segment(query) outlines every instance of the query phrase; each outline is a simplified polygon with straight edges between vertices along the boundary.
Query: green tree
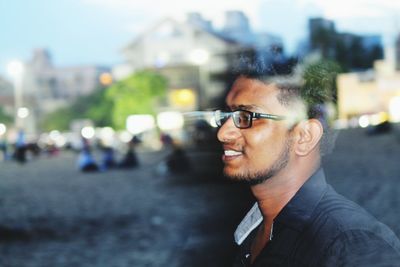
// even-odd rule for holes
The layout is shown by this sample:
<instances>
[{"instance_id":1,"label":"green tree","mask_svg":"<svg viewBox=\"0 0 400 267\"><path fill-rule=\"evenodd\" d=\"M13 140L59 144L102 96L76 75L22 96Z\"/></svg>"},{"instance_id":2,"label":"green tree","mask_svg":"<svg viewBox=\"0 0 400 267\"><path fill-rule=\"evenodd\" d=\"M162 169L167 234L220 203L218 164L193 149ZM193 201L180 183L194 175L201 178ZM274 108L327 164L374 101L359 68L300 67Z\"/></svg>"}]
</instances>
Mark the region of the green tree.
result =
<instances>
[{"instance_id":1,"label":"green tree","mask_svg":"<svg viewBox=\"0 0 400 267\"><path fill-rule=\"evenodd\" d=\"M321 103L332 102L336 103L337 97L336 76L341 72L341 68L337 62L323 59L316 62L311 63L305 66L303 75L304 83L304 87L303 94L306 99L313 99L310 104L317 104Z\"/></svg>"},{"instance_id":2,"label":"green tree","mask_svg":"<svg viewBox=\"0 0 400 267\"><path fill-rule=\"evenodd\" d=\"M69 106L60 108L50 113L45 116L41 123L43 130L48 131L56 129L61 130L68 130L72 121L76 119L90 119L98 126L110 126L112 122L111 123L110 108L110 104L105 97L105 88L99 87L92 93L86 96L79 97Z\"/></svg>"},{"instance_id":3,"label":"green tree","mask_svg":"<svg viewBox=\"0 0 400 267\"><path fill-rule=\"evenodd\" d=\"M88 100L89 104L85 112L85 117L91 119L95 124L95 125L100 127L113 126L112 118L113 102L106 97L107 92L108 88L101 88L93 93Z\"/></svg>"},{"instance_id":4,"label":"green tree","mask_svg":"<svg viewBox=\"0 0 400 267\"><path fill-rule=\"evenodd\" d=\"M140 71L117 83L108 88L105 97L112 105L111 119L114 127L118 129L126 128L125 127L126 118L130 115L135 114L155 114L155 104L158 98L165 95L167 86L167 81L164 77L157 73L149 71Z\"/></svg>"},{"instance_id":5,"label":"green tree","mask_svg":"<svg viewBox=\"0 0 400 267\"><path fill-rule=\"evenodd\" d=\"M61 108L47 115L42 122L42 128L47 131L55 129L62 130L68 130L71 122L76 119L89 119L93 121L96 126L110 126L119 129L125 128L125 122L127 117L132 114L155 114L154 105L157 98L165 94L167 83L164 77L156 73L148 71L142 71L134 74L123 80L118 82L107 88L97 88L93 93L76 99L70 106Z\"/></svg>"},{"instance_id":6,"label":"green tree","mask_svg":"<svg viewBox=\"0 0 400 267\"><path fill-rule=\"evenodd\" d=\"M77 114L73 108L69 107L64 107L56 110L46 115L41 121L41 128L45 131L49 131L57 129L58 130L64 131L69 130L70 122L77 117L78 112Z\"/></svg>"}]
</instances>

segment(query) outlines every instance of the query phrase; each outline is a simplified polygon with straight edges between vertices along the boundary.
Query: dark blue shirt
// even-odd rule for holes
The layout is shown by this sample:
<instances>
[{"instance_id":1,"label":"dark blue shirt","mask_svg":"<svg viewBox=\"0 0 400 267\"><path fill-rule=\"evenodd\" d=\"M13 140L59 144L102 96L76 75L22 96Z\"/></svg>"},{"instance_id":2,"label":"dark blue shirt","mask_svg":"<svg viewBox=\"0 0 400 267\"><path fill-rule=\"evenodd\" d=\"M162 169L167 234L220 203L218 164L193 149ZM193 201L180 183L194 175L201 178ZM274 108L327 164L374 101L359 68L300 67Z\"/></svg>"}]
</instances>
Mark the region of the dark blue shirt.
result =
<instances>
[{"instance_id":1,"label":"dark blue shirt","mask_svg":"<svg viewBox=\"0 0 400 267\"><path fill-rule=\"evenodd\" d=\"M392 231L385 225L379 222L371 215L358 205L335 192L333 188L325 182L324 172L320 169L311 177L307 181L277 216L274 221L269 241L255 260L253 264L250 264L250 247L262 219L261 214L256 204L249 212L239 226L235 234L236 242L241 245L233 266L316 266L320 267L325 266L400 266L400 241Z\"/></svg>"}]
</instances>

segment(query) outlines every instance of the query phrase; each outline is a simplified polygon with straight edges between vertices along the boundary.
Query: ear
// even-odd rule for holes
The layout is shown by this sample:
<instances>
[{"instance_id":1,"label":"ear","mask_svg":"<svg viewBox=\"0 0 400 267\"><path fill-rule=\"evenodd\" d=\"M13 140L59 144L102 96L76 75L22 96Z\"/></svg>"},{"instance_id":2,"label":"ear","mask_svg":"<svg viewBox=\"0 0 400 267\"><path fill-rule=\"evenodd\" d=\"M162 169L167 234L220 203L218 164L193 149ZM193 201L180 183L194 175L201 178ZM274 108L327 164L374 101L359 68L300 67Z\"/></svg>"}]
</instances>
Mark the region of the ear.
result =
<instances>
[{"instance_id":1,"label":"ear","mask_svg":"<svg viewBox=\"0 0 400 267\"><path fill-rule=\"evenodd\" d=\"M305 156L315 149L318 149L318 145L321 138L323 134L323 127L320 121L316 119L310 119L301 122L295 127L296 131L296 143L294 147L295 153L300 156Z\"/></svg>"}]
</instances>

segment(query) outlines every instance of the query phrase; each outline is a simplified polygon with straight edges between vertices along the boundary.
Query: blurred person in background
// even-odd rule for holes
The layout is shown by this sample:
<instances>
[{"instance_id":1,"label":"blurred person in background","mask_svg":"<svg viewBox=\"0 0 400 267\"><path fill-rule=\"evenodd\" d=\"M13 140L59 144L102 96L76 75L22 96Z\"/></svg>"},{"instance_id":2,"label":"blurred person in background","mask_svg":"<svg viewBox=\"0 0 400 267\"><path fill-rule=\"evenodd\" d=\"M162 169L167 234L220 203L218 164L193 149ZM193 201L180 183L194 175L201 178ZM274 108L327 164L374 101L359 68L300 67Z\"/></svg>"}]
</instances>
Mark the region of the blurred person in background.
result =
<instances>
[{"instance_id":1,"label":"blurred person in background","mask_svg":"<svg viewBox=\"0 0 400 267\"><path fill-rule=\"evenodd\" d=\"M22 129L18 131L17 138L15 144L15 149L14 156L17 162L21 163L25 163L26 161L26 146L25 137L25 133Z\"/></svg>"},{"instance_id":2,"label":"blurred person in background","mask_svg":"<svg viewBox=\"0 0 400 267\"><path fill-rule=\"evenodd\" d=\"M338 194L326 181L321 162L322 155L327 152L332 144L330 131L324 110L324 102L329 100L330 94L323 88L305 88L303 80L273 79L265 75L270 69L262 62L243 60L237 70L237 76L226 98L227 109L215 111L214 116L219 129L217 138L223 145L224 174L231 179L248 183L255 198L256 202L238 226L234 236L239 250L233 266L400 266L400 241L388 227L380 222L358 205Z\"/></svg>"},{"instance_id":3,"label":"blurred person in background","mask_svg":"<svg viewBox=\"0 0 400 267\"><path fill-rule=\"evenodd\" d=\"M111 146L103 146L101 147L102 151L102 160L100 168L103 171L116 167L115 155L114 150Z\"/></svg>"},{"instance_id":4,"label":"blurred person in background","mask_svg":"<svg viewBox=\"0 0 400 267\"><path fill-rule=\"evenodd\" d=\"M78 168L83 172L95 172L99 170L99 167L94 158L92 154L90 145L89 140L83 137L82 138L82 147L78 160Z\"/></svg>"},{"instance_id":5,"label":"blurred person in background","mask_svg":"<svg viewBox=\"0 0 400 267\"><path fill-rule=\"evenodd\" d=\"M2 152L2 161L7 161L9 157L8 154L8 143L6 138L4 136L0 142L0 148Z\"/></svg>"},{"instance_id":6,"label":"blurred person in background","mask_svg":"<svg viewBox=\"0 0 400 267\"><path fill-rule=\"evenodd\" d=\"M172 151L166 158L166 164L167 168L170 173L183 173L188 172L191 168L191 163L189 158L186 152L183 147L179 144L175 142L172 142Z\"/></svg>"},{"instance_id":7,"label":"blurred person in background","mask_svg":"<svg viewBox=\"0 0 400 267\"><path fill-rule=\"evenodd\" d=\"M121 168L133 168L138 167L139 163L139 161L136 152L136 146L141 143L141 141L137 136L133 136L131 140L128 143L128 147L126 152L118 166Z\"/></svg>"}]
</instances>

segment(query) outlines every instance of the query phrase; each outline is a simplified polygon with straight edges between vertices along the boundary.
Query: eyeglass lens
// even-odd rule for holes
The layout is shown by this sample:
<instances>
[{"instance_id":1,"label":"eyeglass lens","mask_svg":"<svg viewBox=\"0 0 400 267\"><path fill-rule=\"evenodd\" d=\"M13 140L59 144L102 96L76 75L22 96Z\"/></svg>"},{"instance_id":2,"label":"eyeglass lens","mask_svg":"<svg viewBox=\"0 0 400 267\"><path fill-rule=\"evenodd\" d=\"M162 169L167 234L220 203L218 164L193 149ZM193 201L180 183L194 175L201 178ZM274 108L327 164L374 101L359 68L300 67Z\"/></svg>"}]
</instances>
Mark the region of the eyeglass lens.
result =
<instances>
[{"instance_id":1,"label":"eyeglass lens","mask_svg":"<svg viewBox=\"0 0 400 267\"><path fill-rule=\"evenodd\" d=\"M250 126L251 122L251 115L249 112L243 111L235 111L234 113L233 111L233 116L234 122L236 127L241 128L246 128Z\"/></svg>"},{"instance_id":2,"label":"eyeglass lens","mask_svg":"<svg viewBox=\"0 0 400 267\"><path fill-rule=\"evenodd\" d=\"M219 110L215 112L215 119L218 126L222 126L229 118L231 115L233 118L233 120L236 127L241 128L246 128L250 127L252 118L251 117L251 113L246 111L239 110L231 112L224 112Z\"/></svg>"}]
</instances>

